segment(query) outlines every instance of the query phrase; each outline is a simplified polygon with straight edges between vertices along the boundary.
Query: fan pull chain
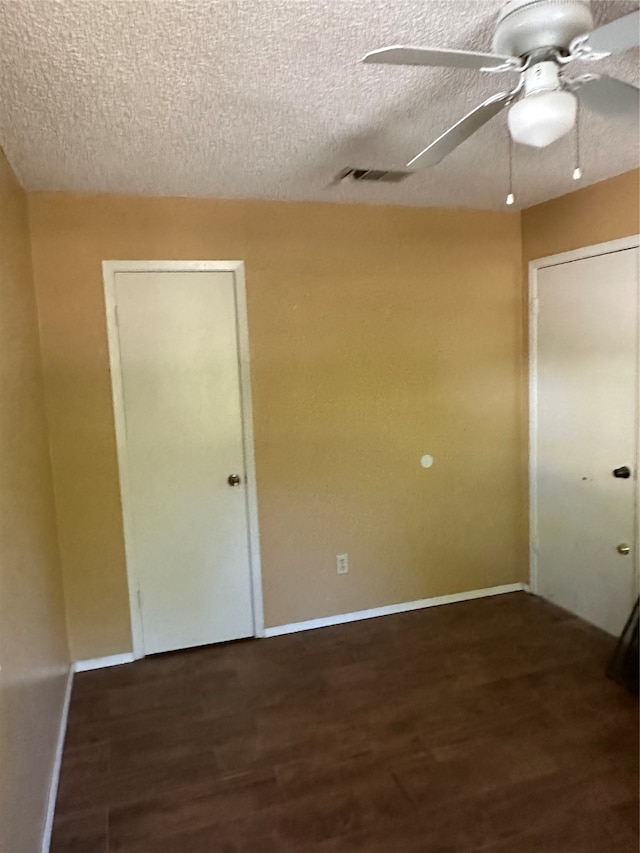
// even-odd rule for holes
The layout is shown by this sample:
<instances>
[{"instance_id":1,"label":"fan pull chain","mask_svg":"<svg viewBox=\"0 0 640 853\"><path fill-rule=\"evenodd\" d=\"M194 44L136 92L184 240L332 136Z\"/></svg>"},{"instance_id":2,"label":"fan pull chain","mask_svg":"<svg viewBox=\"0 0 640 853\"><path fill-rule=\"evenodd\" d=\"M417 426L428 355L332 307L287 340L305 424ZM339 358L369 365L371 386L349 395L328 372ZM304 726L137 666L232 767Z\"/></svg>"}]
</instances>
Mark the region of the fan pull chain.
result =
<instances>
[{"instance_id":1,"label":"fan pull chain","mask_svg":"<svg viewBox=\"0 0 640 853\"><path fill-rule=\"evenodd\" d=\"M515 196L513 190L513 140L509 131L508 130L509 149L508 153L509 171L508 193L505 202L507 206L512 206L515 202Z\"/></svg>"},{"instance_id":2,"label":"fan pull chain","mask_svg":"<svg viewBox=\"0 0 640 853\"><path fill-rule=\"evenodd\" d=\"M572 175L573 180L576 181L580 180L582 176L580 144L580 122L581 114L579 101L578 100L575 128L575 166Z\"/></svg>"}]
</instances>

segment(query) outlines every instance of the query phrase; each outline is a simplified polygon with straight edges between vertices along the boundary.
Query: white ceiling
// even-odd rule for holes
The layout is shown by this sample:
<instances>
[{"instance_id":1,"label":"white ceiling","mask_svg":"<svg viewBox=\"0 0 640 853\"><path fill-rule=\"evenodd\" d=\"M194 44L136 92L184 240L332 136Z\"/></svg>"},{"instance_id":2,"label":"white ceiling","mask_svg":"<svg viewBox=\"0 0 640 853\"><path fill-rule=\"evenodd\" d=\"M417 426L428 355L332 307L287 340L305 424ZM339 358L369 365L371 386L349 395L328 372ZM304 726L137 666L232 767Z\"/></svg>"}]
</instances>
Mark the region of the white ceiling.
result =
<instances>
[{"instance_id":1,"label":"white ceiling","mask_svg":"<svg viewBox=\"0 0 640 853\"><path fill-rule=\"evenodd\" d=\"M345 166L398 168L471 108L514 78L467 71L362 65L358 61L367 50L400 42L489 51L499 0L56 0L0 0L0 143L26 189L166 195L377 202L427 206L502 207L507 189L508 141L504 112L442 163L397 185L331 183L335 175ZM584 110L581 133L584 185L635 168L639 164L638 131L618 120L608 122ZM524 207L573 190L573 138L567 137L540 153L524 146L515 147L515 184L518 206ZM598 63L598 70L639 85L638 50ZM598 23L638 9L638 2L592 2Z\"/></svg>"}]
</instances>

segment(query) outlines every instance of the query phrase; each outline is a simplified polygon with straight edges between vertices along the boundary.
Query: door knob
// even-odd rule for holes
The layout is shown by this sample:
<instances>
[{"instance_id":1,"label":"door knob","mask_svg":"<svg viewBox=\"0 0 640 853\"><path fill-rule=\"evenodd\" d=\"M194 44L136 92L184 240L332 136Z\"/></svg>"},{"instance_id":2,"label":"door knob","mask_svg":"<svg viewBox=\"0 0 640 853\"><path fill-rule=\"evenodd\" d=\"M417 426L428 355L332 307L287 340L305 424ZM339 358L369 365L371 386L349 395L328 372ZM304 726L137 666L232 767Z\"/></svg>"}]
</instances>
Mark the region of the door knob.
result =
<instances>
[{"instance_id":1,"label":"door knob","mask_svg":"<svg viewBox=\"0 0 640 853\"><path fill-rule=\"evenodd\" d=\"M233 487L238 485L241 483L241 479L239 475L235 474L231 474L228 478L228 484Z\"/></svg>"},{"instance_id":2,"label":"door knob","mask_svg":"<svg viewBox=\"0 0 640 853\"><path fill-rule=\"evenodd\" d=\"M623 555L628 555L630 552L630 546L626 544L622 543L617 546L617 552Z\"/></svg>"},{"instance_id":3,"label":"door knob","mask_svg":"<svg viewBox=\"0 0 640 853\"><path fill-rule=\"evenodd\" d=\"M626 466L622 466L613 470L613 476L617 478L626 479L630 478L631 474L630 468Z\"/></svg>"}]
</instances>

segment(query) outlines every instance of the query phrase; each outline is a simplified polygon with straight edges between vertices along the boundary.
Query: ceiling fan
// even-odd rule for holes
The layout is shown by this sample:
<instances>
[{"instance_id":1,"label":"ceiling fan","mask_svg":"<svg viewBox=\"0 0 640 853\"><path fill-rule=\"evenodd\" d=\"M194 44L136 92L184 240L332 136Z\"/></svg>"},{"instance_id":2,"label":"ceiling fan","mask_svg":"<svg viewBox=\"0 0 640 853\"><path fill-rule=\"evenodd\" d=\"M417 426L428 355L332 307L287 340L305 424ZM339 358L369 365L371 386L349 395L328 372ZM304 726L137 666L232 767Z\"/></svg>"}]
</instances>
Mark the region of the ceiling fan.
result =
<instances>
[{"instance_id":1,"label":"ceiling fan","mask_svg":"<svg viewBox=\"0 0 640 853\"><path fill-rule=\"evenodd\" d=\"M586 106L607 116L623 116L637 123L640 111L640 89L617 79L599 74L585 74L571 78L564 73L566 66L574 60L598 60L640 45L640 10L595 29L589 0L507 0L499 13L491 53L404 46L387 47L366 54L362 62L371 63L469 68L491 73L519 72L519 79L514 88L490 97L446 131L407 164L407 168L422 168L437 164L503 109L509 106L508 125L512 140L540 148L550 144L573 129L577 112L577 95Z\"/></svg>"}]
</instances>

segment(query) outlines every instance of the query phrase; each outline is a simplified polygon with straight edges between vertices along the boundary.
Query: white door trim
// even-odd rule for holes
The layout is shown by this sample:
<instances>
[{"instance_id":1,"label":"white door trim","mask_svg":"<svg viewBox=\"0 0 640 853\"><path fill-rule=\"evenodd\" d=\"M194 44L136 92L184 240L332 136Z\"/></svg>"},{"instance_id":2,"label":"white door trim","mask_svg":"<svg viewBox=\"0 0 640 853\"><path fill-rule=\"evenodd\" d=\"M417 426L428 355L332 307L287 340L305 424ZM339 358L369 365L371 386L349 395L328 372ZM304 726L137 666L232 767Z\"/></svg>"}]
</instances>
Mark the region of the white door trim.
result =
<instances>
[{"instance_id":1,"label":"white door trim","mask_svg":"<svg viewBox=\"0 0 640 853\"><path fill-rule=\"evenodd\" d=\"M538 270L548 267L640 247L640 234L630 236L580 248L567 252L531 260L528 266L528 306L529 328L528 342L529 350L529 464L528 468L529 484L529 554L530 588L533 593L538 594L537 553L536 555L537 529L536 504L537 497L535 472L537 468L536 448L537 444L537 324ZM636 511L636 541L638 541L638 520ZM636 459L636 471L638 471L638 459Z\"/></svg>"},{"instance_id":2,"label":"white door trim","mask_svg":"<svg viewBox=\"0 0 640 853\"><path fill-rule=\"evenodd\" d=\"M254 636L264 637L264 624L255 459L250 369L250 356L244 263L240 261L131 261L105 260L102 264L113 405L120 483L121 501L134 658L144 657L144 649L138 580L135 576L134 561L132 553L133 532L128 472L126 462L126 429L116 305L115 274L129 272L230 272L234 275L240 371L243 440L246 476L246 508L249 534L248 538L251 579Z\"/></svg>"},{"instance_id":3,"label":"white door trim","mask_svg":"<svg viewBox=\"0 0 640 853\"><path fill-rule=\"evenodd\" d=\"M531 272L538 269L584 259L601 255L638 247L640 243L640 233L623 238L583 247L566 252L531 260L529 264L529 273L531 281Z\"/></svg>"}]
</instances>

